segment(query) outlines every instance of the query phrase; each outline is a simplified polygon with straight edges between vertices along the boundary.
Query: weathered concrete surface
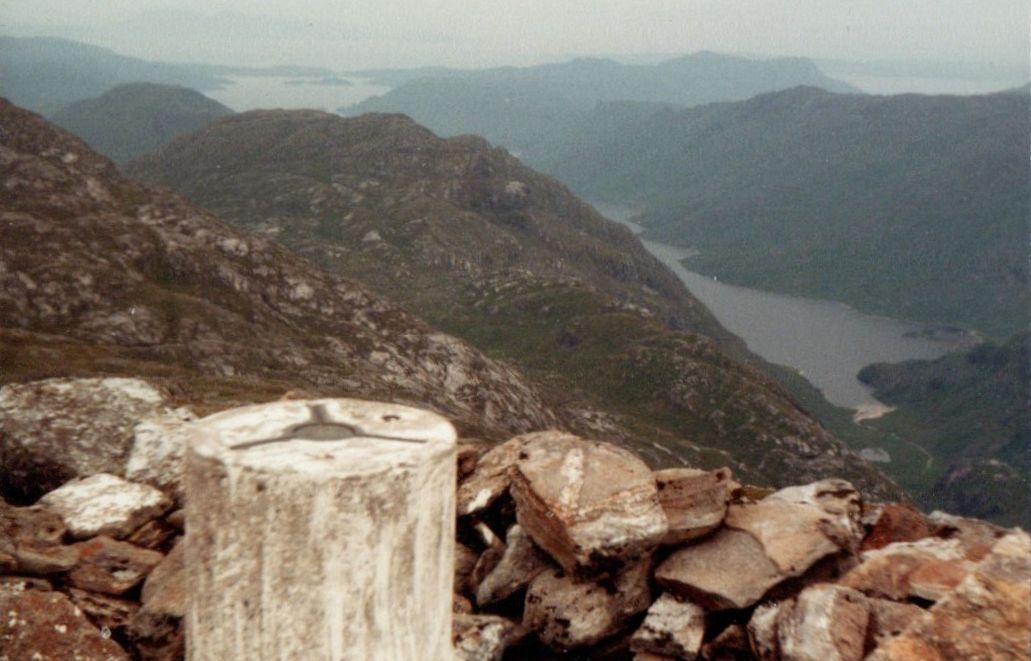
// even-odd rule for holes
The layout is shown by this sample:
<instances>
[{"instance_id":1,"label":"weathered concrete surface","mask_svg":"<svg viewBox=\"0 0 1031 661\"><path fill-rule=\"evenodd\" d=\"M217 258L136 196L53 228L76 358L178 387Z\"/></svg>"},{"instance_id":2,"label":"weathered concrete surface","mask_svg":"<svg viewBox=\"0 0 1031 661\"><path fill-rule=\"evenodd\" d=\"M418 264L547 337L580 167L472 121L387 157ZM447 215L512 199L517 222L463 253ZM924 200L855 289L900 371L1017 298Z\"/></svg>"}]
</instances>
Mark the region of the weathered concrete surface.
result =
<instances>
[{"instance_id":1,"label":"weathered concrete surface","mask_svg":"<svg viewBox=\"0 0 1031 661\"><path fill-rule=\"evenodd\" d=\"M646 617L640 628L635 632L631 640L631 649L637 653L649 653L669 656L690 661L696 658L701 647L705 629L705 611L689 601L680 599L666 592L649 607Z\"/></svg>"},{"instance_id":2,"label":"weathered concrete surface","mask_svg":"<svg viewBox=\"0 0 1031 661\"><path fill-rule=\"evenodd\" d=\"M146 485L129 482L114 475L100 473L87 477L75 479L42 497L40 502L61 516L67 526L71 536L80 539L103 535L119 538L127 536L143 524L163 514L172 507L172 500L161 491Z\"/></svg>"},{"instance_id":3,"label":"weathered concrete surface","mask_svg":"<svg viewBox=\"0 0 1031 661\"><path fill-rule=\"evenodd\" d=\"M668 520L668 531L663 540L663 544L674 545L703 536L716 529L722 522L726 515L732 486L731 471L726 468L709 471L687 468L673 468L654 472L660 502Z\"/></svg>"},{"instance_id":4,"label":"weathered concrete surface","mask_svg":"<svg viewBox=\"0 0 1031 661\"><path fill-rule=\"evenodd\" d=\"M548 553L567 572L592 576L616 570L648 554L658 546L668 530L666 516L659 502L656 484L650 469L635 454L611 444L587 440L561 432L543 432L527 435L516 465L510 470L511 492L517 507L517 520L538 546Z\"/></svg>"},{"instance_id":5,"label":"weathered concrete surface","mask_svg":"<svg viewBox=\"0 0 1031 661\"><path fill-rule=\"evenodd\" d=\"M290 401L232 410L200 420L187 452L185 554L190 595L187 607L188 659L242 658L257 660L290 658L349 659L449 659L451 655L451 619L454 567L456 470L454 428L440 416L407 407L346 400ZM338 424L348 425L362 432L347 439Z\"/></svg>"},{"instance_id":6,"label":"weathered concrete surface","mask_svg":"<svg viewBox=\"0 0 1031 661\"><path fill-rule=\"evenodd\" d=\"M1031 658L1031 540L1025 532L1017 530L1002 538L983 561L948 595L943 598L899 635L880 647L869 657L870 661L945 661L955 659L995 659L1016 661Z\"/></svg>"},{"instance_id":7,"label":"weathered concrete surface","mask_svg":"<svg viewBox=\"0 0 1031 661\"><path fill-rule=\"evenodd\" d=\"M131 444L133 427L140 419L166 413L171 409L163 394L144 380L124 378L59 378L23 384L10 384L0 388L0 496L31 501L73 478L103 472L119 474L122 470Z\"/></svg>"},{"instance_id":8,"label":"weathered concrete surface","mask_svg":"<svg viewBox=\"0 0 1031 661\"><path fill-rule=\"evenodd\" d=\"M523 625L537 633L541 640L553 648L567 650L590 646L620 631L633 616L646 610L651 600L648 577L651 564L649 559L632 566L603 584L576 579L553 569L542 572L531 583L526 594L523 619Z\"/></svg>"}]
</instances>

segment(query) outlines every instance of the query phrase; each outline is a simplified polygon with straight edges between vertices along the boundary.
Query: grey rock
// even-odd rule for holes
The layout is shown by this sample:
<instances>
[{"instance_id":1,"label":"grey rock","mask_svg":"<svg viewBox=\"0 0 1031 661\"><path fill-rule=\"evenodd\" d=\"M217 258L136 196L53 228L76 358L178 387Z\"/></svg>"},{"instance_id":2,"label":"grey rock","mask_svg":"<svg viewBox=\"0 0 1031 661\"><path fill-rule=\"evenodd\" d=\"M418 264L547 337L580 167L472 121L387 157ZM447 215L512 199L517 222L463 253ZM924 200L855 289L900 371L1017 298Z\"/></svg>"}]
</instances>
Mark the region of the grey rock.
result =
<instances>
[{"instance_id":1,"label":"grey rock","mask_svg":"<svg viewBox=\"0 0 1031 661\"><path fill-rule=\"evenodd\" d=\"M121 474L132 442L134 425L141 419L165 413L171 409L165 395L144 380L123 378L60 378L22 384L9 384L0 389L0 495L31 501L73 478L103 472Z\"/></svg>"},{"instance_id":2,"label":"grey rock","mask_svg":"<svg viewBox=\"0 0 1031 661\"><path fill-rule=\"evenodd\" d=\"M183 477L185 444L191 429L190 422L197 418L189 410L180 408L163 416L148 418L137 423L133 430L133 442L125 465L124 474L128 480L153 486L167 493L179 503L183 502Z\"/></svg>"}]
</instances>

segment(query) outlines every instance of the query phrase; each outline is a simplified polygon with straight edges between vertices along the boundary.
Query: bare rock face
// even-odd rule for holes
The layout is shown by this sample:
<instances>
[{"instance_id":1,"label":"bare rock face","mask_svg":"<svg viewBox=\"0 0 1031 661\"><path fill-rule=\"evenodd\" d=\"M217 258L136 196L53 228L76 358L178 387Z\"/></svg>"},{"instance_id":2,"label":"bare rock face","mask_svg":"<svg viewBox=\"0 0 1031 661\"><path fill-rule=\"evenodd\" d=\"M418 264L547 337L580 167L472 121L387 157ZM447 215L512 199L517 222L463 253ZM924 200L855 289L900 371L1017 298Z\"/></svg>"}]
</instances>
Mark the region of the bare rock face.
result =
<instances>
[{"instance_id":1,"label":"bare rock face","mask_svg":"<svg viewBox=\"0 0 1031 661\"><path fill-rule=\"evenodd\" d=\"M510 472L512 495L516 503L518 522L540 547L568 572L595 575L614 570L648 554L657 547L667 532L667 520L659 501L655 481L649 468L631 452L609 444L587 440L560 432L542 432L528 435L517 464Z\"/></svg>"},{"instance_id":2,"label":"bare rock face","mask_svg":"<svg viewBox=\"0 0 1031 661\"><path fill-rule=\"evenodd\" d=\"M504 600L527 586L537 575L551 566L547 557L534 544L530 538L519 525L513 525L506 534L506 545L502 556L494 569L481 580L476 590L476 603L481 606Z\"/></svg>"},{"instance_id":3,"label":"bare rock face","mask_svg":"<svg viewBox=\"0 0 1031 661\"><path fill-rule=\"evenodd\" d=\"M123 378L103 378L75 379L61 378L22 384L9 384L0 389L0 495L20 500L33 500L73 478L102 472L121 474L132 442L134 425L142 419L170 411L165 395L144 380Z\"/></svg>"},{"instance_id":4,"label":"bare rock face","mask_svg":"<svg viewBox=\"0 0 1031 661\"><path fill-rule=\"evenodd\" d=\"M679 549L663 562L655 572L655 581L671 592L690 599L708 610L720 610L745 608L757 602L771 588L785 578L778 568L767 556L761 544L750 534L736 530L722 529L712 536L698 543Z\"/></svg>"},{"instance_id":5,"label":"bare rock face","mask_svg":"<svg viewBox=\"0 0 1031 661\"><path fill-rule=\"evenodd\" d=\"M0 611L3 615L4 626L0 627L0 652L4 658L15 660L24 659L94 661L129 661L130 657L112 640L106 638L64 594L54 591L42 592L31 588L17 593L0 592Z\"/></svg>"},{"instance_id":6,"label":"bare rock face","mask_svg":"<svg viewBox=\"0 0 1031 661\"><path fill-rule=\"evenodd\" d=\"M831 537L837 539L840 546L858 547L865 533L862 523L862 503L859 492L848 481L840 479L824 479L810 484L788 487L777 491L766 498L764 502L785 502L811 506L822 511L831 517L834 523L834 528ZM842 542L841 534L848 534L848 544Z\"/></svg>"},{"instance_id":7,"label":"bare rock face","mask_svg":"<svg viewBox=\"0 0 1031 661\"><path fill-rule=\"evenodd\" d=\"M160 553L140 548L102 536L73 545L79 554L79 561L69 574L68 579L72 586L85 590L114 595L121 595L142 582L149 572L162 561L164 556Z\"/></svg>"},{"instance_id":8,"label":"bare rock face","mask_svg":"<svg viewBox=\"0 0 1031 661\"><path fill-rule=\"evenodd\" d=\"M689 661L696 658L701 647L705 629L705 611L695 604L666 593L652 604L641 627L635 632L631 640L631 649L637 653L648 653L668 656Z\"/></svg>"},{"instance_id":9,"label":"bare rock face","mask_svg":"<svg viewBox=\"0 0 1031 661\"><path fill-rule=\"evenodd\" d=\"M920 540L930 535L931 530L923 514L912 505L907 503L885 505L882 509L872 528L863 541L861 550L866 551L881 548L895 542L908 542Z\"/></svg>"},{"instance_id":10,"label":"bare rock face","mask_svg":"<svg viewBox=\"0 0 1031 661\"><path fill-rule=\"evenodd\" d=\"M869 657L870 661L904 661L960 659L1031 659L1031 584L1028 579L1031 574L1031 540L1027 533L1018 530L1007 535L996 544L990 553L952 592L943 598L899 635L880 647Z\"/></svg>"},{"instance_id":11,"label":"bare rock face","mask_svg":"<svg viewBox=\"0 0 1031 661\"><path fill-rule=\"evenodd\" d=\"M19 508L10 506L0 499L0 572L22 573L33 575L44 575L68 571L77 563L78 555L75 550L60 543L66 529L59 515L41 506Z\"/></svg>"},{"instance_id":12,"label":"bare rock face","mask_svg":"<svg viewBox=\"0 0 1031 661\"><path fill-rule=\"evenodd\" d=\"M896 542L879 549L864 552L861 556L862 562L846 574L840 581L842 585L857 589L867 594L895 600L905 600L913 597L930 601L937 601L946 595L962 581L976 564L969 560L959 540L946 540L931 537L914 542Z\"/></svg>"},{"instance_id":13,"label":"bare rock face","mask_svg":"<svg viewBox=\"0 0 1031 661\"><path fill-rule=\"evenodd\" d=\"M42 497L39 501L60 515L68 527L68 532L75 538L82 539L103 535L119 538L126 537L143 524L163 514L171 508L173 503L163 492L150 486L128 482L114 475L99 473L94 475L72 480Z\"/></svg>"},{"instance_id":14,"label":"bare rock face","mask_svg":"<svg viewBox=\"0 0 1031 661\"><path fill-rule=\"evenodd\" d=\"M183 475L186 438L190 432L189 423L196 418L191 412L185 409L178 409L164 416L146 419L138 423L133 429L133 442L124 470L125 476L128 480L153 486L172 496L179 503L183 502Z\"/></svg>"},{"instance_id":15,"label":"bare rock face","mask_svg":"<svg viewBox=\"0 0 1031 661\"><path fill-rule=\"evenodd\" d=\"M816 585L803 590L796 599L782 603L777 615L777 635L781 659L785 661L861 661L864 656L864 647L869 617L866 599L861 593L851 589L833 585Z\"/></svg>"},{"instance_id":16,"label":"bare rock face","mask_svg":"<svg viewBox=\"0 0 1031 661\"><path fill-rule=\"evenodd\" d=\"M674 468L656 471L654 475L659 493L659 499L668 521L668 531L662 543L669 545L676 545L705 535L716 529L725 518L732 488L731 471L726 468L709 471L686 468Z\"/></svg>"},{"instance_id":17,"label":"bare rock face","mask_svg":"<svg viewBox=\"0 0 1031 661\"><path fill-rule=\"evenodd\" d=\"M517 643L528 633L520 624L499 616L489 615L467 615L461 614L454 617L453 624L453 634L455 653L457 661L501 661L507 648Z\"/></svg>"},{"instance_id":18,"label":"bare rock face","mask_svg":"<svg viewBox=\"0 0 1031 661\"><path fill-rule=\"evenodd\" d=\"M617 633L626 626L629 619L648 608L651 598L648 579L651 562L643 560L603 583L578 580L554 570L543 571L530 583L525 600L523 625L537 633L541 640L553 648L567 650L589 646Z\"/></svg>"},{"instance_id":19,"label":"bare rock face","mask_svg":"<svg viewBox=\"0 0 1031 661\"><path fill-rule=\"evenodd\" d=\"M867 597L867 603L870 616L867 639L875 647L881 646L900 634L924 614L925 610L911 603L899 602L886 599Z\"/></svg>"}]
</instances>

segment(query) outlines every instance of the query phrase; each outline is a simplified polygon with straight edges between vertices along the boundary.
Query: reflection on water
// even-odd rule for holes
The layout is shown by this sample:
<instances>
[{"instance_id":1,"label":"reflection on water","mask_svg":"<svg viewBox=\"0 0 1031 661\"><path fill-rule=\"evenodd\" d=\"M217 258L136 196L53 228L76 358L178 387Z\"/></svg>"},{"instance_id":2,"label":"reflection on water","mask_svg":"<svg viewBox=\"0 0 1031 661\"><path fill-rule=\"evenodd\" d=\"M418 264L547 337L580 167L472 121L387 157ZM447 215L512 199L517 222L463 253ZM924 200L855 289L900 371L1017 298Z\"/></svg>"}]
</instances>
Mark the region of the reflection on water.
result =
<instances>
[{"instance_id":1,"label":"reflection on water","mask_svg":"<svg viewBox=\"0 0 1031 661\"><path fill-rule=\"evenodd\" d=\"M964 333L923 324L864 314L838 302L808 299L730 285L687 270L680 260L698 253L644 239L646 248L678 275L692 293L707 306L724 327L742 338L753 352L772 362L793 367L824 393L829 402L858 410L866 419L883 413L885 408L855 376L862 368L872 363L935 358L949 351L969 346L973 340ZM596 208L608 217L641 230L625 220L637 214L630 208L595 204Z\"/></svg>"},{"instance_id":2,"label":"reflection on water","mask_svg":"<svg viewBox=\"0 0 1031 661\"><path fill-rule=\"evenodd\" d=\"M370 84L367 79L344 77L335 80L336 84L311 84L311 78L272 76L229 76L230 84L221 89L208 91L204 94L238 112L262 108L312 109L336 112L338 108L359 102L369 97L386 93L391 88ZM338 84L345 79L350 85Z\"/></svg>"}]
</instances>

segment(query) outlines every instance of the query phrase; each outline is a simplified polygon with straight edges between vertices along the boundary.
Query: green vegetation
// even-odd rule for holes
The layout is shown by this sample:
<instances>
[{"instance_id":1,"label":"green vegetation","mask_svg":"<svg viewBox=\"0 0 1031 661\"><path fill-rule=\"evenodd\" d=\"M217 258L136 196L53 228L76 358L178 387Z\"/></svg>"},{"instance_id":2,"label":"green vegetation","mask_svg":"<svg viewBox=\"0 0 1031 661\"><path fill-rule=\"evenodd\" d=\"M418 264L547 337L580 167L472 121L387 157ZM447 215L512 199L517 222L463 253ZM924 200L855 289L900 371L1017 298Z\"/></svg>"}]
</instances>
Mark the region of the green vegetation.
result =
<instances>
[{"instance_id":1,"label":"green vegetation","mask_svg":"<svg viewBox=\"0 0 1031 661\"><path fill-rule=\"evenodd\" d=\"M120 164L154 149L177 136L200 128L220 117L231 114L230 109L196 91L182 87L149 83L135 83L117 86L98 97L76 102L60 110L52 118L55 123L84 139L91 147Z\"/></svg>"},{"instance_id":2,"label":"green vegetation","mask_svg":"<svg viewBox=\"0 0 1031 661\"><path fill-rule=\"evenodd\" d=\"M1026 258L1026 222L1029 215L1027 98L1013 93L966 97L836 95L812 88L800 88L744 101L683 110L659 110L623 120L608 138L573 152L556 152L544 167L589 198L641 205L648 210L641 221L652 238L701 250L689 263L690 268L736 284L846 302L866 312L975 328L995 337L1006 337L1026 327L1030 300Z\"/></svg>"},{"instance_id":3,"label":"green vegetation","mask_svg":"<svg viewBox=\"0 0 1031 661\"><path fill-rule=\"evenodd\" d=\"M878 364L862 370L859 378L873 386L879 399L899 408L881 418L870 422L872 427L925 449L929 457L918 481L907 484L925 505L997 520L1004 523L1028 525L1031 518L1028 443L1028 333L1021 333L1002 345L987 343L964 353L953 353L933 361L909 361L895 365Z\"/></svg>"}]
</instances>

